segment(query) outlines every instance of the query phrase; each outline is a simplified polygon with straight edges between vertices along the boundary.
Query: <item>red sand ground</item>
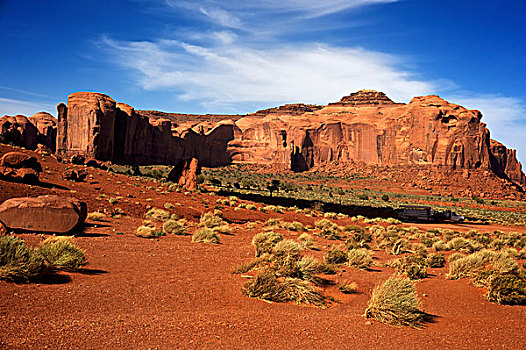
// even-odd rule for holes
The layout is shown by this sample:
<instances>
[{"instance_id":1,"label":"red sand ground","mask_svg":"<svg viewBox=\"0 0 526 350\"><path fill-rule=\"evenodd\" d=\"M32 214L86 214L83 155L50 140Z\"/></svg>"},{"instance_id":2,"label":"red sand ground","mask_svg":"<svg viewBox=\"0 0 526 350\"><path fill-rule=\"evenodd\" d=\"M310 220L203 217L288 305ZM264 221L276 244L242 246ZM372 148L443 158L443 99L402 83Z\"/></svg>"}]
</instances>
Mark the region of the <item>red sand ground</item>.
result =
<instances>
[{"instance_id":1,"label":"red sand ground","mask_svg":"<svg viewBox=\"0 0 526 350\"><path fill-rule=\"evenodd\" d=\"M148 205L162 207L166 202L183 204L172 211L196 223L201 213L214 207L216 196L205 194L186 195L179 193L160 194L154 190L159 185L149 181L139 187L132 186L136 179L87 168L94 178L85 183L70 183L58 177L67 166L47 157L44 166L43 180L69 189L55 189L55 193L71 195L88 202L90 211L120 207L129 217L94 223L75 242L85 251L90 264L80 273L66 273L31 284L17 284L0 281L0 349L218 349L290 349L307 348L408 349L522 349L526 343L526 307L505 306L485 301L483 289L473 287L469 280L445 280L446 268L430 269L431 277L415 283L425 311L438 317L424 329L398 328L374 321L368 321L362 317L374 285L388 278L394 270L383 266L370 273L349 268L329 278L336 282L345 279L358 283L358 294L344 295L331 285L324 293L340 300L327 309L276 303L268 303L241 295L241 286L247 280L231 273L233 267L253 257L252 237L261 228L249 229L242 223L277 216L310 224L315 220L295 213L269 214L245 210L235 211L224 208L224 218L234 222L232 235L221 235L222 245L193 244L189 236L167 236L151 240L135 237L134 233ZM0 180L0 201L16 196L50 193L53 189L10 183ZM524 227L484 226L481 230L523 231ZM38 244L42 235L20 234L31 244ZM468 225L440 225L463 231L471 229ZM385 253L376 250L375 255L382 263L387 257ZM113 206L106 198L123 196ZM333 242L317 239L322 247ZM0 153L12 149L0 145ZM426 229L438 225L416 225ZM104 192L106 199L97 198ZM350 223L341 219L340 224Z\"/></svg>"}]
</instances>

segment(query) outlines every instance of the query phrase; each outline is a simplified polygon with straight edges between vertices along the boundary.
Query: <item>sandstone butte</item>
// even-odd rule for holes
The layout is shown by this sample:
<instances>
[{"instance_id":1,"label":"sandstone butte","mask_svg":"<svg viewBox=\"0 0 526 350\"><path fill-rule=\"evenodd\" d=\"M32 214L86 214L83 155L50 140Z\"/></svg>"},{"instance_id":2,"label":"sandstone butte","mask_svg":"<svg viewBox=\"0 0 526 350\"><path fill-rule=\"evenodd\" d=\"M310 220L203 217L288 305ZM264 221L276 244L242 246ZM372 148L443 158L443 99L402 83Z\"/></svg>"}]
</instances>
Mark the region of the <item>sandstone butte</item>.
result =
<instances>
[{"instance_id":1,"label":"sandstone butte","mask_svg":"<svg viewBox=\"0 0 526 350\"><path fill-rule=\"evenodd\" d=\"M244 116L211 116L208 120L190 116L185 120L184 115L166 114L149 111L135 111L133 107L123 103L117 103L107 95L90 92L79 92L69 95L67 105L61 103L57 106L58 118L56 125L56 152L61 156L81 155L103 161L135 165L158 164L176 165L182 160L196 158L202 166L213 167L235 163L274 164L296 171L305 171L317 166L363 162L370 165L391 166L417 165L434 167L438 169L478 169L489 171L526 189L526 178L516 157L515 151L490 138L490 132L481 121L482 115L478 110L470 110L433 95L413 98L408 104L392 102L384 93L371 90L361 90L326 106L295 104L268 109ZM36 144L35 137L43 142L51 142L47 146L54 149L55 143L49 140L49 135L54 135L53 123L48 116L39 113L25 121L23 116L0 118L0 126L5 140L7 133L32 147ZM29 142L25 141L23 135L30 128Z\"/></svg>"}]
</instances>

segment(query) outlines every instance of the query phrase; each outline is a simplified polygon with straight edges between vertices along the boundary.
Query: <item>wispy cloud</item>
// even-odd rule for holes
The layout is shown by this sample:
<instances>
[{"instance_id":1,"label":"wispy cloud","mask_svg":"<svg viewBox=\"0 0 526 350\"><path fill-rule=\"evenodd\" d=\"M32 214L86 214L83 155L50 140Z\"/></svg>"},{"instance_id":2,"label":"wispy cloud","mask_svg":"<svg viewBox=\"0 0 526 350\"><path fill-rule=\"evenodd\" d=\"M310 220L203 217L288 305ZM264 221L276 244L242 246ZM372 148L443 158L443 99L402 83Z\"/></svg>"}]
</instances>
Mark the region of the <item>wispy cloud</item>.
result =
<instances>
[{"instance_id":1,"label":"wispy cloud","mask_svg":"<svg viewBox=\"0 0 526 350\"><path fill-rule=\"evenodd\" d=\"M253 49L242 44L205 47L178 41L140 42L120 42L105 37L104 42L113 54L119 64L132 70L137 76L139 84L145 89L151 90L170 89L180 91L180 99L193 100L211 110L232 105L257 106L290 102L326 103L337 100L349 92L363 88L379 89L386 92L395 100L408 101L411 97L429 93L438 89L433 82L425 82L409 71L402 69L401 60L395 56L358 48L343 48L320 44L309 44L297 46L286 46L269 49Z\"/></svg>"},{"instance_id":2,"label":"wispy cloud","mask_svg":"<svg viewBox=\"0 0 526 350\"><path fill-rule=\"evenodd\" d=\"M219 7L214 7L208 8L204 7L200 7L199 10L202 14L206 15L210 20L222 26L233 28L241 28L242 22L238 17L227 11L226 11Z\"/></svg>"},{"instance_id":3,"label":"wispy cloud","mask_svg":"<svg viewBox=\"0 0 526 350\"><path fill-rule=\"evenodd\" d=\"M27 116L31 116L41 111L46 111L54 115L55 106L47 102L43 102L27 100L23 100L7 98L0 97L0 116L7 115L14 115L21 114Z\"/></svg>"}]
</instances>

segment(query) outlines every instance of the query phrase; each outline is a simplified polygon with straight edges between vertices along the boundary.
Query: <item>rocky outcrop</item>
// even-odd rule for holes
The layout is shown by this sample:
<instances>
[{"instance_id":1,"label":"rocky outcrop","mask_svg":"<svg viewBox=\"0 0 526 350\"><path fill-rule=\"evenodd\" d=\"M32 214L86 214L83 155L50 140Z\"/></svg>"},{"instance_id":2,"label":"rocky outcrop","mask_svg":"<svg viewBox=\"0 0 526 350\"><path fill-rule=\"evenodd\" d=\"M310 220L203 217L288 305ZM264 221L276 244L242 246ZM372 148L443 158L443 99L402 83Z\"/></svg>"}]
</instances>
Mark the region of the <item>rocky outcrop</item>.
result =
<instances>
[{"instance_id":1,"label":"rocky outcrop","mask_svg":"<svg viewBox=\"0 0 526 350\"><path fill-rule=\"evenodd\" d=\"M116 114L116 102L108 96L100 93L79 92L71 94L68 98L68 102L67 109L62 103L57 107L58 111L58 125L57 154L64 156L70 156L75 154L79 154L89 158L95 158L101 160L112 160L113 155L114 135L114 130Z\"/></svg>"},{"instance_id":2,"label":"rocky outcrop","mask_svg":"<svg viewBox=\"0 0 526 350\"><path fill-rule=\"evenodd\" d=\"M65 234L73 231L80 227L85 221L87 214L87 208L86 203L72 198L63 197L51 195L36 197L26 197L14 198L7 200L0 205L0 221L7 227L13 230L19 230L37 232Z\"/></svg>"},{"instance_id":3,"label":"rocky outcrop","mask_svg":"<svg viewBox=\"0 0 526 350\"><path fill-rule=\"evenodd\" d=\"M59 116L58 121L57 152L64 156L78 155L99 160L119 163L140 165L155 164L165 164L170 165L177 164L180 160L195 157L205 166L217 166L230 164L232 160L227 150L227 143L234 138L234 133L237 128L233 121L223 121L214 125L209 125L202 123L189 128L180 129L174 128L170 120L161 118L147 118L136 113L133 107L122 103L117 103L109 97L100 93L80 92L69 95L67 106L61 103L57 107Z\"/></svg>"},{"instance_id":4,"label":"rocky outcrop","mask_svg":"<svg viewBox=\"0 0 526 350\"><path fill-rule=\"evenodd\" d=\"M397 104L387 97L385 93L372 90L360 90L356 92L344 97L338 102L330 103L329 106L335 106L358 107L368 106L389 105L393 105Z\"/></svg>"},{"instance_id":5,"label":"rocky outcrop","mask_svg":"<svg viewBox=\"0 0 526 350\"><path fill-rule=\"evenodd\" d=\"M35 157L19 152L9 152L4 154L0 160L0 177L9 180L33 184L39 182L39 174L42 170L41 164L40 164Z\"/></svg>"},{"instance_id":6,"label":"rocky outcrop","mask_svg":"<svg viewBox=\"0 0 526 350\"><path fill-rule=\"evenodd\" d=\"M194 190L197 186L197 177L201 172L201 167L197 158L191 158L193 159L184 160L178 163L170 172L167 177L168 181L171 181L176 183L180 186L188 190Z\"/></svg>"},{"instance_id":7,"label":"rocky outcrop","mask_svg":"<svg viewBox=\"0 0 526 350\"><path fill-rule=\"evenodd\" d=\"M437 96L415 97L409 104L395 103L383 93L372 90L361 90L326 106L295 104L261 111L235 120L225 120L218 122L184 122L180 114L178 122L158 116L148 118L136 113L132 106L116 102L104 94L83 92L70 95L68 105L58 104L58 117L57 152L68 155L78 154L99 160L138 165L153 164L178 164L181 160L197 158L202 166L219 166L234 163L274 164L297 171L304 171L324 164L361 162L374 165L387 166L417 165L448 169L482 169L489 170L501 177L526 187L525 177L513 151L491 143L489 131L481 120L481 113L446 101Z\"/></svg>"},{"instance_id":8,"label":"rocky outcrop","mask_svg":"<svg viewBox=\"0 0 526 350\"><path fill-rule=\"evenodd\" d=\"M57 120L50 114L46 112L40 112L27 119L37 128L37 143L45 146L49 148L54 153L56 149L57 124Z\"/></svg>"},{"instance_id":9,"label":"rocky outcrop","mask_svg":"<svg viewBox=\"0 0 526 350\"><path fill-rule=\"evenodd\" d=\"M22 115L0 117L0 140L9 143L32 150L36 149L38 144L42 144L54 152L56 145L57 130L56 125L56 119L48 113L44 112L40 112L29 118Z\"/></svg>"},{"instance_id":10,"label":"rocky outcrop","mask_svg":"<svg viewBox=\"0 0 526 350\"><path fill-rule=\"evenodd\" d=\"M13 116L3 116L0 120L0 139L6 142L32 150L36 148L38 142L37 138L38 134L38 129L30 122L26 116L20 115Z\"/></svg>"},{"instance_id":11,"label":"rocky outcrop","mask_svg":"<svg viewBox=\"0 0 526 350\"><path fill-rule=\"evenodd\" d=\"M506 178L518 184L526 185L526 177L522 170L522 166L520 162L518 162L516 155L516 150L508 149L502 144L499 142L494 140L490 140L491 152L491 167L494 173L502 178Z\"/></svg>"}]
</instances>

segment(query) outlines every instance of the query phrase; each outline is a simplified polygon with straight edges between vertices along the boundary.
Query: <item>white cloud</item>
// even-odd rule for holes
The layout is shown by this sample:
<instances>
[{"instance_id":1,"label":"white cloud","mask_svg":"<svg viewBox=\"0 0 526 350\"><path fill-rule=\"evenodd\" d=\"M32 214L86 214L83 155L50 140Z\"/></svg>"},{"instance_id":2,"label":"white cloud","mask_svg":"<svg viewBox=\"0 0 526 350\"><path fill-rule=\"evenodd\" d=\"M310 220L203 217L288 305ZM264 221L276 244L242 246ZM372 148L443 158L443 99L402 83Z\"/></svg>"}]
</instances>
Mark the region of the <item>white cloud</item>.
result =
<instances>
[{"instance_id":1,"label":"white cloud","mask_svg":"<svg viewBox=\"0 0 526 350\"><path fill-rule=\"evenodd\" d=\"M207 7L200 7L200 12L208 17L211 21L223 26L233 28L240 28L242 24L241 20L238 17L227 11L226 11L219 7L205 8Z\"/></svg>"},{"instance_id":2,"label":"white cloud","mask_svg":"<svg viewBox=\"0 0 526 350\"><path fill-rule=\"evenodd\" d=\"M21 114L29 117L37 113L42 111L46 111L54 115L55 114L56 107L51 104L44 102L33 101L13 99L9 98L4 98L0 97L0 117L4 115L16 115Z\"/></svg>"},{"instance_id":3,"label":"white cloud","mask_svg":"<svg viewBox=\"0 0 526 350\"><path fill-rule=\"evenodd\" d=\"M476 109L481 111L483 115L482 121L486 123L491 133L491 138L496 140L504 144L509 148L517 149L517 156L522 163L526 168L526 104L521 99L492 94L460 94L456 96L447 97L449 101L463 106L470 109Z\"/></svg>"},{"instance_id":4,"label":"white cloud","mask_svg":"<svg viewBox=\"0 0 526 350\"><path fill-rule=\"evenodd\" d=\"M137 74L138 83L145 89L152 90L174 89L181 92L179 97L188 100L195 100L211 109L233 105L262 104L266 106L290 102L325 103L338 100L344 95L363 88L382 90L396 101L407 101L415 95L422 95L436 91L438 87L431 83L420 80L412 73L400 68L401 61L398 57L359 48L344 48L318 44L309 44L297 46L286 46L270 49L253 49L243 44L212 47L199 46L177 41L141 42L120 42L106 38L105 41L119 64L128 68Z\"/></svg>"}]
</instances>

